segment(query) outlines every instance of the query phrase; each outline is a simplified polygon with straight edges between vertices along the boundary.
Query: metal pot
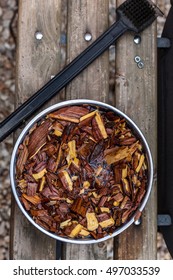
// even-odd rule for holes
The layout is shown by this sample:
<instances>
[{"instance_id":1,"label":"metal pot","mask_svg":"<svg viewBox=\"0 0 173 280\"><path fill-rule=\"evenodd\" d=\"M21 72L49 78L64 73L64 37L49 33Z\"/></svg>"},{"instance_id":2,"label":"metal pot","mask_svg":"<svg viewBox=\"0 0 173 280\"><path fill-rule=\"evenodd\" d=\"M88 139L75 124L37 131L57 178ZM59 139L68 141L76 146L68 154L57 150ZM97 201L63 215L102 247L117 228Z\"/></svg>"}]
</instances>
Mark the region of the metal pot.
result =
<instances>
[{"instance_id":1,"label":"metal pot","mask_svg":"<svg viewBox=\"0 0 173 280\"><path fill-rule=\"evenodd\" d=\"M126 229L134 222L137 212L143 210L148 200L151 191L153 178L153 165L151 153L149 147L145 138L140 130L134 122L125 114L119 110L112 106L98 101L89 100L85 99L79 99L75 100L70 100L59 103L52 106L46 109L34 117L27 125L23 130L18 139L14 147L11 159L10 172L11 184L13 193L16 201L20 209L27 219L38 229L49 236L58 240L71 243L80 244L88 244L101 242L113 237L114 237L122 232ZM15 177L16 161L18 148L21 143L32 126L46 115L49 113L54 111L63 107L75 105L81 105L86 104L107 109L124 118L125 118L128 124L135 134L140 140L143 146L146 156L148 168L148 184L146 193L139 207L127 223L123 224L122 226L115 230L112 235L108 235L103 238L96 240L92 238L78 239L72 239L67 237L61 237L49 232L34 222L32 218L26 211L21 203L18 195L16 189L16 181Z\"/></svg>"}]
</instances>

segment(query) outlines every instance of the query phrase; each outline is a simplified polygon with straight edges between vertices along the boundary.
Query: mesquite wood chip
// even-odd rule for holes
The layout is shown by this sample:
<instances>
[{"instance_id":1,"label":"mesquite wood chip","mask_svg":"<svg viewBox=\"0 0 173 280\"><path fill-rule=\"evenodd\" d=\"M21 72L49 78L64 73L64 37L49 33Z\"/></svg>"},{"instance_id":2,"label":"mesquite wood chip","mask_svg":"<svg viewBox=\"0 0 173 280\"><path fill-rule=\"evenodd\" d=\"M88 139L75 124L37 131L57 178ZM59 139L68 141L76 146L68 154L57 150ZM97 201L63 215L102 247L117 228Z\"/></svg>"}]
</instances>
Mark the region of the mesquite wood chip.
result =
<instances>
[{"instance_id":1,"label":"mesquite wood chip","mask_svg":"<svg viewBox=\"0 0 173 280\"><path fill-rule=\"evenodd\" d=\"M16 173L17 189L22 203L27 212L31 215L34 221L43 228L60 236L74 238L86 238L90 237L98 239L112 233L119 227L128 221L132 215L139 206L145 194L147 185L147 163L141 142L134 134L128 125L125 119L110 111L87 105L77 106L65 107L49 114L34 126L19 147L16 168Z\"/></svg>"}]
</instances>

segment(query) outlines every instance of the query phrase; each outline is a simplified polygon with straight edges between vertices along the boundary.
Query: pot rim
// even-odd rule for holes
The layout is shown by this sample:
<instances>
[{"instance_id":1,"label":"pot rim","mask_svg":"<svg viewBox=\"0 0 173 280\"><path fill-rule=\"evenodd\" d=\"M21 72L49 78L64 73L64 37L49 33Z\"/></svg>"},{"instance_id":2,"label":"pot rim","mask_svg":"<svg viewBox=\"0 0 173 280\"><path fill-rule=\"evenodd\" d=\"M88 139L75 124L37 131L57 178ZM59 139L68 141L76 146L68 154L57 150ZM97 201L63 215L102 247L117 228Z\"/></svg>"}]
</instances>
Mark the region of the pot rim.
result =
<instances>
[{"instance_id":1,"label":"pot rim","mask_svg":"<svg viewBox=\"0 0 173 280\"><path fill-rule=\"evenodd\" d=\"M45 109L41 112L36 115L25 127L20 134L16 142L12 153L10 167L10 175L11 185L12 191L18 206L26 218L38 229L42 232L51 237L57 240L69 243L78 244L92 244L102 242L106 240L116 236L122 232L126 229L135 221L135 217L138 211L142 212L148 200L152 188L153 176L153 164L151 152L147 142L143 134L136 124L124 113L115 107L106 103L94 100L86 99L75 99L73 100L68 100L57 103ZM26 211L20 201L17 193L15 181L15 174L16 156L18 148L21 143L31 127L42 118L47 114L51 112L66 106L82 105L87 104L95 106L98 106L102 108L111 110L120 116L125 118L127 122L130 126L135 132L140 139L144 148L147 159L148 167L148 187L145 195L140 205L135 212L128 222L116 229L112 235L108 235L104 237L97 240L93 239L71 239L67 237L61 237L46 230L34 222L32 218Z\"/></svg>"}]
</instances>

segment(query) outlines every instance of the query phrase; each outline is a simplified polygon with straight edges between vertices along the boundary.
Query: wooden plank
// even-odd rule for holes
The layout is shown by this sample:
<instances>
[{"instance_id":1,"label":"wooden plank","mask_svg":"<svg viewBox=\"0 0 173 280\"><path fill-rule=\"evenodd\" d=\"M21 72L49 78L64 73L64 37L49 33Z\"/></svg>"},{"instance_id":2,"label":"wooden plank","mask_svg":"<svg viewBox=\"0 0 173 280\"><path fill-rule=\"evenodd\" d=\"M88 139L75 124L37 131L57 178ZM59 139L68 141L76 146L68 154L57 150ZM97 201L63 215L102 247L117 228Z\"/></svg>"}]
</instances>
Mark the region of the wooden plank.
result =
<instances>
[{"instance_id":1,"label":"wooden plank","mask_svg":"<svg viewBox=\"0 0 173 280\"><path fill-rule=\"evenodd\" d=\"M98 0L94 1L88 0L78 0L74 1L68 1L68 18L67 51L67 61L69 62L99 36L108 26L108 7L109 1L105 0ZM109 77L108 76L108 52L106 52L75 79L69 85L66 90L66 99L87 98L108 102ZM109 242L103 242L103 243L92 245L63 244L63 259L108 259L108 246ZM89 32L92 36L92 40L88 42L84 40L84 35Z\"/></svg>"},{"instance_id":2,"label":"wooden plank","mask_svg":"<svg viewBox=\"0 0 173 280\"><path fill-rule=\"evenodd\" d=\"M109 4L107 0L97 0L93 1L89 0L86 1L82 0L78 0L74 1L68 1L68 10L67 51L67 62L69 62L73 59L79 54L91 43L108 28L108 4ZM84 71L74 80L70 84L67 88L66 93L66 99L85 98L94 99L102 101L108 101L108 74L109 76L108 67L108 51L98 59ZM86 33L92 34L92 40L89 42L85 41L84 37Z\"/></svg>"},{"instance_id":3,"label":"wooden plank","mask_svg":"<svg viewBox=\"0 0 173 280\"><path fill-rule=\"evenodd\" d=\"M156 149L157 145L156 141L157 137L157 120L156 116L157 110L156 77L156 24L154 23L151 27L147 28L142 34L142 39L141 44L135 45L133 41L133 35L129 34L126 35L121 38L116 45L116 106L132 118L143 132L148 142L152 152L154 163L154 182L152 192L146 207L142 215L142 223L139 227L133 225L118 237L115 240L116 247L115 252L115 259L156 259L156 240L157 226L156 222L157 212L156 179ZM144 63L145 64L143 69L139 69L133 58L137 55L140 56ZM117 5L122 4L123 0L117 0Z\"/></svg>"},{"instance_id":4,"label":"wooden plank","mask_svg":"<svg viewBox=\"0 0 173 280\"><path fill-rule=\"evenodd\" d=\"M54 75L60 70L60 28L61 0L53 0L49 1L45 0L23 0L19 2L18 40L17 59L16 92L16 107L22 103L32 94ZM55 259L56 244L55 240L51 239L34 228L26 219L13 201L12 206L11 246L11 259ZM37 40L35 36L35 32L41 32L43 36L42 40ZM55 97L54 102L59 99L59 97Z\"/></svg>"}]
</instances>

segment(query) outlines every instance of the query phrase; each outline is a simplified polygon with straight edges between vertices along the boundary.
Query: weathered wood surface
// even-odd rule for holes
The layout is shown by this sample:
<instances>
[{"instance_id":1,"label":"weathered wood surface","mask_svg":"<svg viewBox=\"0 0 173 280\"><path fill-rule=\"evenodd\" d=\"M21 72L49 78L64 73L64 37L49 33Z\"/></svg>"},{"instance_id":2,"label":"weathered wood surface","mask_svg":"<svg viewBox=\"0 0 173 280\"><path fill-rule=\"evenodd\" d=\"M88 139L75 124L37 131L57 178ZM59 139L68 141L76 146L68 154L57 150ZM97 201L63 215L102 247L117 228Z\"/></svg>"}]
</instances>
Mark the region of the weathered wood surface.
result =
<instances>
[{"instance_id":1,"label":"weathered wood surface","mask_svg":"<svg viewBox=\"0 0 173 280\"><path fill-rule=\"evenodd\" d=\"M115 258L120 259L156 259L157 223L157 206L156 183L156 164L157 132L157 101L156 82L157 78L156 67L156 57L157 53L156 44L156 25L155 23L142 33L142 39L141 44L137 45L134 44L132 35L128 34L122 37L116 44L116 89L115 93L116 99L116 106L130 117L140 127L148 142L152 152L154 163L154 182L151 195L146 207L142 215L142 224L138 226L133 225L123 233L119 237L115 239L116 246L115 251ZM144 69L139 69L134 59L137 54L144 62ZM123 0L117 0L117 5L122 4Z\"/></svg>"},{"instance_id":2,"label":"weathered wood surface","mask_svg":"<svg viewBox=\"0 0 173 280\"><path fill-rule=\"evenodd\" d=\"M60 30L61 0L53 0L49 1L45 0L21 0L19 4L18 41L17 54L17 64L16 87L16 106L22 103L37 90L54 75L60 70L60 50L59 46L60 42ZM12 213L11 240L11 259L55 259L56 244L55 240L51 239L34 228L26 219L13 201ZM36 40L35 33L39 31L43 34L43 38L40 40ZM58 100L58 97L53 101Z\"/></svg>"},{"instance_id":3,"label":"weathered wood surface","mask_svg":"<svg viewBox=\"0 0 173 280\"><path fill-rule=\"evenodd\" d=\"M16 102L17 106L24 101L54 75L58 72L61 64L59 42L60 38L61 8L61 0L21 0L19 3L19 16L17 65L16 88ZM135 45L133 41L133 34L124 35L116 44L116 71L115 84L116 88L114 105L129 115L137 124L140 127L147 139L151 148L156 168L156 48L156 25L154 24L142 33L142 41L140 45ZM109 251L114 241L114 259L156 259L156 233L157 229L156 220L156 185L154 184L153 190L142 217L142 223L139 227L132 226L119 236L109 241L93 245L79 245L63 244L62 249L62 259L106 259L113 258L113 252ZM69 62L103 32L108 26L108 0L77 0L75 1L67 1L68 5L67 22L67 63ZM11 258L16 259L55 259L55 241L38 232L33 226L29 224L13 202L12 214L11 249ZM68 99L85 98L109 102L109 65L108 52L106 52L90 66L86 69L67 86L64 98ZM139 69L134 61L135 55L140 55L146 65L143 69ZM35 32L40 30L43 34L43 38L39 41L35 39ZM88 31L92 35L92 39L89 43L84 40L84 36ZM124 1L116 0L116 6ZM59 95L55 99L57 100L61 99Z\"/></svg>"},{"instance_id":4,"label":"weathered wood surface","mask_svg":"<svg viewBox=\"0 0 173 280\"><path fill-rule=\"evenodd\" d=\"M74 58L99 36L108 26L108 0L98 0L94 1L88 0L77 0L75 1L68 1L68 12L67 53L67 62L70 62ZM109 76L108 66L109 68L108 52L106 52L91 65L86 69L74 80L67 86L66 93L66 98L68 99L85 98L98 100L108 102L109 80L108 74ZM107 242L106 242L94 245L79 245L73 244L63 245L63 259L108 259L108 249ZM89 42L85 41L84 35L89 32L92 36L92 40Z\"/></svg>"},{"instance_id":5,"label":"weathered wood surface","mask_svg":"<svg viewBox=\"0 0 173 280\"><path fill-rule=\"evenodd\" d=\"M68 7L67 44L67 63L69 62L79 54L91 43L108 28L108 23L109 1L105 0L97 0L93 1L89 0L77 0L75 1L68 1ZM109 74L108 67L109 69L108 51L100 57L91 65L86 69L74 80L70 84L67 88L66 93L66 98L68 99L83 98L94 99L106 102L108 101L109 83ZM86 33L91 34L92 38L90 42L85 41L84 37Z\"/></svg>"}]
</instances>

